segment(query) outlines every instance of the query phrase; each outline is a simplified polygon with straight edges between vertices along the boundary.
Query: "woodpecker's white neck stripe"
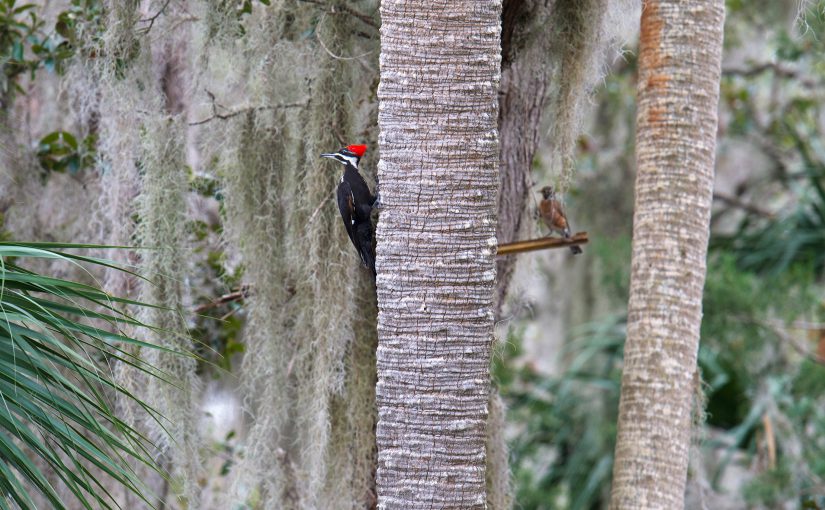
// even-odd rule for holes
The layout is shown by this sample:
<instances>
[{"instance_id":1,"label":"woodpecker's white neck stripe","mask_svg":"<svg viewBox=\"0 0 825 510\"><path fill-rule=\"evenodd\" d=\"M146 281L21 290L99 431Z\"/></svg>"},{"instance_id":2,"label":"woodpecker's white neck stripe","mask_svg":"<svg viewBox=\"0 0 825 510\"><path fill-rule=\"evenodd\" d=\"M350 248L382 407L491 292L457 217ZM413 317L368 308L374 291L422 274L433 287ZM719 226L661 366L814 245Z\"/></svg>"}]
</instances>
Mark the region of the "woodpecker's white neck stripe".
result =
<instances>
[{"instance_id":1,"label":"woodpecker's white neck stripe","mask_svg":"<svg viewBox=\"0 0 825 510\"><path fill-rule=\"evenodd\" d=\"M339 153L323 154L322 156L327 158L334 159L339 162L345 165L349 164L357 170L358 166L359 157L353 154L338 152Z\"/></svg>"},{"instance_id":2,"label":"woodpecker's white neck stripe","mask_svg":"<svg viewBox=\"0 0 825 510\"><path fill-rule=\"evenodd\" d=\"M358 169L358 159L360 159L355 156L352 156L340 154L338 154L337 157L341 162L346 164L347 162L357 169Z\"/></svg>"}]
</instances>

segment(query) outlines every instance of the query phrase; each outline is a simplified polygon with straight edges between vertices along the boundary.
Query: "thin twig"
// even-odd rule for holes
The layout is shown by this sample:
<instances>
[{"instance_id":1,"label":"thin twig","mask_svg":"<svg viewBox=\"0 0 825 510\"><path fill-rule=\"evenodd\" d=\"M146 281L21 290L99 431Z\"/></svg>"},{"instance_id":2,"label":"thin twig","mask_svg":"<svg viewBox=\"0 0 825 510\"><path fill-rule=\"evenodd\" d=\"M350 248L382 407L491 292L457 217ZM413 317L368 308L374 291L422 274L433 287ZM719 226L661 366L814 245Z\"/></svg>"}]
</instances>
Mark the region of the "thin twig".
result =
<instances>
[{"instance_id":1,"label":"thin twig","mask_svg":"<svg viewBox=\"0 0 825 510\"><path fill-rule=\"evenodd\" d=\"M154 15L149 18L140 20L140 22L147 22L150 24L143 30L144 35L149 32L153 26L155 22L164 12L169 5L172 0L167 0L164 4Z\"/></svg>"},{"instance_id":2,"label":"thin twig","mask_svg":"<svg viewBox=\"0 0 825 510\"><path fill-rule=\"evenodd\" d=\"M232 316L237 313L238 309L239 308L234 308L219 318L219 321L222 322L227 320Z\"/></svg>"},{"instance_id":3,"label":"thin twig","mask_svg":"<svg viewBox=\"0 0 825 510\"><path fill-rule=\"evenodd\" d=\"M376 29L380 28L371 16L361 13L344 4L337 5L331 6L331 12L334 13L338 10L357 18L366 24Z\"/></svg>"},{"instance_id":4,"label":"thin twig","mask_svg":"<svg viewBox=\"0 0 825 510\"><path fill-rule=\"evenodd\" d=\"M810 78L799 78L799 71L782 66L774 62L765 62L754 66L745 68L731 67L723 69L722 74L726 76L739 76L747 78L751 78L768 71L771 71L778 76L785 78L794 79L798 78L801 85L807 88L815 88L819 85L816 81Z\"/></svg>"},{"instance_id":5,"label":"thin twig","mask_svg":"<svg viewBox=\"0 0 825 510\"><path fill-rule=\"evenodd\" d=\"M776 465L776 442L771 419L769 414L765 413L763 416L763 424L765 435L768 457L768 465L771 470L775 469Z\"/></svg>"},{"instance_id":6,"label":"thin twig","mask_svg":"<svg viewBox=\"0 0 825 510\"><path fill-rule=\"evenodd\" d=\"M792 335L785 331L784 326L773 321L758 320L750 319L749 321L757 324L768 329L779 337L784 342L788 344L796 351L803 356L819 364L825 365L825 358L819 354L810 350L802 344Z\"/></svg>"},{"instance_id":7,"label":"thin twig","mask_svg":"<svg viewBox=\"0 0 825 510\"><path fill-rule=\"evenodd\" d=\"M752 204L747 203L735 196L725 194L718 192L713 192L713 199L723 202L730 206L767 218L772 218L776 215L773 212L766 210Z\"/></svg>"},{"instance_id":8,"label":"thin twig","mask_svg":"<svg viewBox=\"0 0 825 510\"><path fill-rule=\"evenodd\" d=\"M825 323L817 322L798 321L794 321L789 324L790 329L815 330L825 330Z\"/></svg>"},{"instance_id":9,"label":"thin twig","mask_svg":"<svg viewBox=\"0 0 825 510\"><path fill-rule=\"evenodd\" d=\"M362 13L351 8L345 5L331 5L326 2L318 0L297 0L301 2L314 4L323 7L328 8L330 13L335 13L338 11L348 14L357 18L366 24L377 29L379 28L373 17Z\"/></svg>"},{"instance_id":10,"label":"thin twig","mask_svg":"<svg viewBox=\"0 0 825 510\"><path fill-rule=\"evenodd\" d=\"M314 220L316 216L326 203L332 199L330 198L334 195L330 194L318 205L311 215L307 222L307 224L311 224Z\"/></svg>"},{"instance_id":11,"label":"thin twig","mask_svg":"<svg viewBox=\"0 0 825 510\"><path fill-rule=\"evenodd\" d=\"M325 44L321 38L320 34L320 30L316 29L315 34L317 39L319 43L329 56L333 58L333 59L345 61L357 60L364 57L369 55L375 52L375 50L369 51L357 56L351 57L346 57L337 55L332 52ZM326 16L326 12L324 12L321 19L318 23L319 28L324 21Z\"/></svg>"},{"instance_id":12,"label":"thin twig","mask_svg":"<svg viewBox=\"0 0 825 510\"><path fill-rule=\"evenodd\" d=\"M257 111L255 112L285 108L291 108L308 106L306 101L302 103L291 103L276 105L271 105L247 107L232 111L225 114L220 114L213 108L213 113L211 116L201 120L188 123L188 125L193 126L205 124L215 119L226 120L251 111Z\"/></svg>"},{"instance_id":13,"label":"thin twig","mask_svg":"<svg viewBox=\"0 0 825 510\"><path fill-rule=\"evenodd\" d=\"M207 310L218 307L222 305L237 301L240 301L246 298L250 295L251 285L243 285L240 289L221 296L207 303L202 304L194 308L194 313L201 313Z\"/></svg>"}]
</instances>

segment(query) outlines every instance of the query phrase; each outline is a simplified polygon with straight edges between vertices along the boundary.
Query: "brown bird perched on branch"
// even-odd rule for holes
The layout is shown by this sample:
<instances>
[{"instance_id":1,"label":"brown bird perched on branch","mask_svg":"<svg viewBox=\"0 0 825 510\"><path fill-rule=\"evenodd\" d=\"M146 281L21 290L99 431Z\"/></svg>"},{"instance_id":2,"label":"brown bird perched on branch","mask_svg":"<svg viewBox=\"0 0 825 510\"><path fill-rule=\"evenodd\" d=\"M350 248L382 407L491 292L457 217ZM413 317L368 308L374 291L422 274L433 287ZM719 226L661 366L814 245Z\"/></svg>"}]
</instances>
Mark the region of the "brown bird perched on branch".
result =
<instances>
[{"instance_id":1,"label":"brown bird perched on branch","mask_svg":"<svg viewBox=\"0 0 825 510\"><path fill-rule=\"evenodd\" d=\"M556 199L554 189L550 186L546 186L541 189L543 198L539 205L539 211L541 218L545 224L551 231L549 235L553 233L557 233L568 239L572 237L566 215L560 202ZM571 252L575 255L582 253L581 247L573 244L570 248Z\"/></svg>"}]
</instances>

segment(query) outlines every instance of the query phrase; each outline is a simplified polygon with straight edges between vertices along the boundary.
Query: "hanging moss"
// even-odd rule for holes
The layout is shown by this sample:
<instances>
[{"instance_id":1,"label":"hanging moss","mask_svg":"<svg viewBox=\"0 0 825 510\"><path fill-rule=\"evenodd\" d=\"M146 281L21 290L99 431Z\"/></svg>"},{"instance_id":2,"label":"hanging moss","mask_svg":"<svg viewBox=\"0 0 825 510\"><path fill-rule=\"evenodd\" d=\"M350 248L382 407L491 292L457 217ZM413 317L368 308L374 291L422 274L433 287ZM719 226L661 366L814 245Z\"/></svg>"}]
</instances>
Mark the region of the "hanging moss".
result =
<instances>
[{"instance_id":1,"label":"hanging moss","mask_svg":"<svg viewBox=\"0 0 825 510\"><path fill-rule=\"evenodd\" d=\"M133 245L135 230L136 198L139 191L139 178L135 164L137 158L140 120L137 112L141 99L140 91L135 87L137 76L147 74L149 62L145 57L140 64L143 72L137 74L133 68L127 79L120 72L122 61L116 56L124 53L124 48L139 48L140 42L136 33L137 1L112 2L105 7L106 31L99 35L92 29L81 29L84 46L77 51L78 56L68 72L69 93L79 120L85 125L94 118L99 118L98 171L100 175L101 193L97 210L97 238L103 243L121 246ZM137 281L117 271L110 271L106 276L104 287L115 295L135 296ZM112 255L117 262L132 265L136 259L125 251L116 251ZM96 58L101 51L105 58Z\"/></svg>"},{"instance_id":2,"label":"hanging moss","mask_svg":"<svg viewBox=\"0 0 825 510\"><path fill-rule=\"evenodd\" d=\"M343 229L332 198L342 170L317 156L349 142L358 116L370 115L369 85L373 82L376 66L366 69L329 56L316 39L305 36L313 32L333 54L347 55L365 48L354 32L350 16L309 9L288 1L256 13L245 25L245 36L232 48L209 48L210 74L229 71L246 77L234 87L221 89L222 97L243 97L239 109L248 108L246 113L205 129L203 146L212 147L225 188L226 233L230 243L238 248L245 270L245 279L255 287L244 337L247 347L242 369L247 406L254 418L241 464L235 469L234 502L256 503L262 508L362 508L373 500L374 438L374 382L375 309L372 285L368 272L362 270Z\"/></svg>"},{"instance_id":3,"label":"hanging moss","mask_svg":"<svg viewBox=\"0 0 825 510\"><path fill-rule=\"evenodd\" d=\"M554 150L551 168L559 170L556 185L562 197L573 181L575 171L576 141L579 134L585 104L604 75L608 58L617 55L617 44L634 17L627 14L636 10L639 2L632 0L561 0L555 3L551 25L553 32L551 55L555 68L551 101L552 124L549 135Z\"/></svg>"},{"instance_id":4,"label":"hanging moss","mask_svg":"<svg viewBox=\"0 0 825 510\"><path fill-rule=\"evenodd\" d=\"M226 232L242 255L245 277L255 285L255 294L250 303L244 338L247 352L253 354L244 359L242 370L245 375L246 403L254 412L256 421L248 437L249 452L237 469L239 489L261 486L265 497L283 498L292 480L287 480L287 471L289 442L282 437L286 429L289 410L289 367L296 354L288 319L294 306L289 297L294 293L294 283L282 262L285 256L284 213L286 193L293 185L281 162L290 155L284 142L288 135L283 126L276 130L272 122L258 118L253 111L231 125L233 138L229 139L219 171L225 187ZM271 120L282 121L283 115L277 115Z\"/></svg>"},{"instance_id":5,"label":"hanging moss","mask_svg":"<svg viewBox=\"0 0 825 510\"><path fill-rule=\"evenodd\" d=\"M186 291L184 284L188 267L186 224L188 183L185 162L185 121L169 109L168 50L186 37L184 30L170 30L171 17L175 15L176 3L168 3L148 34L137 0L104 2L104 32L98 33L93 26L78 26L81 44L67 75L67 88L78 123L98 133L98 163L100 198L97 210L97 242L123 246L140 245L148 249L140 251L119 250L105 253L123 264L134 266L151 284L114 270L105 277L104 286L113 294L135 298L164 307L144 312L143 321L161 327L151 340L174 351L191 351L182 313ZM168 421L159 424L130 402L116 398L118 413L153 440L161 463L172 475L175 489L186 504L198 506L199 441L197 428L198 382L193 359L150 349L145 355L171 385L150 377L122 363L113 367L117 381L135 394L143 395ZM165 495L168 484L143 466L134 466L159 498L174 499L175 494ZM143 507L129 495L122 496L130 509ZM145 354L132 345L125 349L141 359ZM180 80L186 71L179 68Z\"/></svg>"},{"instance_id":6,"label":"hanging moss","mask_svg":"<svg viewBox=\"0 0 825 510\"><path fill-rule=\"evenodd\" d=\"M143 318L145 323L157 326L159 330L152 333L152 342L176 353L190 353L191 343L182 314L184 291L183 284L189 255L187 246L185 194L188 190L188 180L183 158L182 120L159 115L143 123L141 137L141 165L143 188L139 200L139 216L141 221L138 233L139 245L150 249L142 251L141 272L151 279L151 283L142 285L141 300L164 308L147 309ZM152 349L147 352L147 362L166 378L171 378L174 385L158 378L149 378L145 392L152 407L163 412L163 429L154 428L154 441L166 457L164 462L181 483L185 500L193 509L198 507L198 492L196 484L200 470L196 421L199 389L195 360L189 356Z\"/></svg>"},{"instance_id":7,"label":"hanging moss","mask_svg":"<svg viewBox=\"0 0 825 510\"><path fill-rule=\"evenodd\" d=\"M363 280L357 287L355 307L360 315L352 325L355 338L346 358L346 377L343 396L332 396L330 444L327 456L328 475L324 488L324 502L330 504L330 508L350 509L373 508L377 499L374 479L377 459L375 440L376 415L375 404L376 365L375 352L377 345L377 336L375 330L375 318L377 314L377 306L372 294L372 282Z\"/></svg>"},{"instance_id":8,"label":"hanging moss","mask_svg":"<svg viewBox=\"0 0 825 510\"><path fill-rule=\"evenodd\" d=\"M490 510L508 510L513 507L514 499L513 486L510 474L508 458L508 450L504 436L505 421L506 413L505 404L497 390L491 392L488 408L489 412L487 427L487 446L486 450L487 462L486 482L487 486L487 505Z\"/></svg>"}]
</instances>

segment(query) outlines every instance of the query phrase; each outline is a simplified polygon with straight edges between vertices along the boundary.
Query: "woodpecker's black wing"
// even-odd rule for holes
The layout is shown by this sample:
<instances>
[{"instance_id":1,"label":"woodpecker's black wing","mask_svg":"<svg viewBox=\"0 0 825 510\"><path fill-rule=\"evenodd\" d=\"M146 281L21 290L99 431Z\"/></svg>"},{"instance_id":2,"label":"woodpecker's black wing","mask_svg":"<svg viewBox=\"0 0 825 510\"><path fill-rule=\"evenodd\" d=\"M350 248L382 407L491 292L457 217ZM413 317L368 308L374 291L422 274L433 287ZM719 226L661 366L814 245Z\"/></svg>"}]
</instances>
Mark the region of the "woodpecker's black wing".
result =
<instances>
[{"instance_id":1,"label":"woodpecker's black wing","mask_svg":"<svg viewBox=\"0 0 825 510\"><path fill-rule=\"evenodd\" d=\"M350 184L346 181L342 181L337 187L337 199L339 211L346 230L363 263L375 274L375 267L373 249L373 237L369 205L356 203Z\"/></svg>"},{"instance_id":2,"label":"woodpecker's black wing","mask_svg":"<svg viewBox=\"0 0 825 510\"><path fill-rule=\"evenodd\" d=\"M347 182L343 181L337 186L337 201L340 214L349 237L357 249L358 247L355 240L354 233L354 227L356 220L356 213L353 194L350 186Z\"/></svg>"}]
</instances>

